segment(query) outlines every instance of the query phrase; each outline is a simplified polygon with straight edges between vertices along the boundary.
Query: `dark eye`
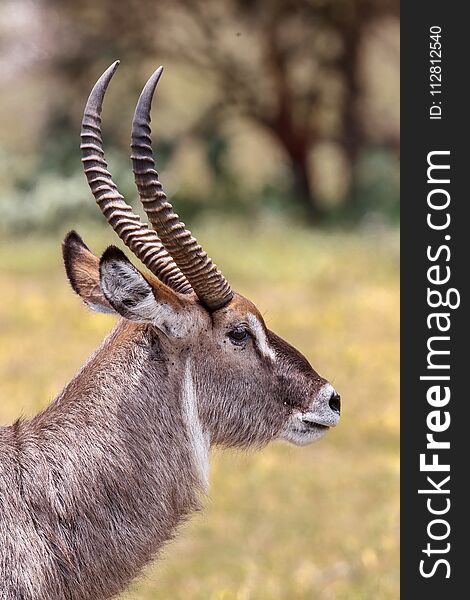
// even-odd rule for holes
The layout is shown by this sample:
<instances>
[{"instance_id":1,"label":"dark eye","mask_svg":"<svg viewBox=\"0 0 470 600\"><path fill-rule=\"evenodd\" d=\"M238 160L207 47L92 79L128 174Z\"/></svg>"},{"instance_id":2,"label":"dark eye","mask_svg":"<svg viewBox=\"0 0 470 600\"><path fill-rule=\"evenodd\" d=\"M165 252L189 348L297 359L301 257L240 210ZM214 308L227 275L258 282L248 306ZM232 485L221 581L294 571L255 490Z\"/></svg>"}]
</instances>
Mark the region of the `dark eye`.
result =
<instances>
[{"instance_id":1,"label":"dark eye","mask_svg":"<svg viewBox=\"0 0 470 600\"><path fill-rule=\"evenodd\" d=\"M228 335L231 341L235 344L240 344L244 342L248 339L249 335L249 334L248 330L244 327L242 326L238 326L240 327L236 327L228 333Z\"/></svg>"}]
</instances>

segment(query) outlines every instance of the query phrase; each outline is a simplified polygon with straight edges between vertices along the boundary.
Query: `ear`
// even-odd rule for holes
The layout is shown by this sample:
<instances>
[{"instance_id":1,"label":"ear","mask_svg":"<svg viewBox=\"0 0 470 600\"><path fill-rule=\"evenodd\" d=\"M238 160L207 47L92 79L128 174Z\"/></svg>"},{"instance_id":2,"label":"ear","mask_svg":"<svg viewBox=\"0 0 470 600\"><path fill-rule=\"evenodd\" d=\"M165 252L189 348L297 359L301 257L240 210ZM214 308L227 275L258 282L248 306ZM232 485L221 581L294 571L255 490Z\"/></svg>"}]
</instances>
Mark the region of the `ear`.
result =
<instances>
[{"instance_id":1,"label":"ear","mask_svg":"<svg viewBox=\"0 0 470 600\"><path fill-rule=\"evenodd\" d=\"M188 314L183 303L172 290L157 279L150 276L145 276L137 270L122 251L114 246L109 246L100 259L100 285L105 297L111 306L123 317L132 320L151 323L157 327L164 333L171 336L180 337L188 331Z\"/></svg>"},{"instance_id":2,"label":"ear","mask_svg":"<svg viewBox=\"0 0 470 600\"><path fill-rule=\"evenodd\" d=\"M116 314L115 311L106 299L100 287L99 274L99 259L89 249L78 234L74 231L70 231L65 238L62 245L63 258L66 272L70 283L74 290L90 308L98 312Z\"/></svg>"}]
</instances>

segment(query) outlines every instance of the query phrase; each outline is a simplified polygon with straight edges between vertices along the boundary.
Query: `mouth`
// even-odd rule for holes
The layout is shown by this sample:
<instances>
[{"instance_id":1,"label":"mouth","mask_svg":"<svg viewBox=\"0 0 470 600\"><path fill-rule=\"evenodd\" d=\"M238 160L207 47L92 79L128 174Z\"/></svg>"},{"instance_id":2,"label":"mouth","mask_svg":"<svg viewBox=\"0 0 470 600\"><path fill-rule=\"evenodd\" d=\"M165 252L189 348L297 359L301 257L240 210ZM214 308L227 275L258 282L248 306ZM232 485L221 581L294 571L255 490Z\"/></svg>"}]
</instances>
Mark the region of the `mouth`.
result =
<instances>
[{"instance_id":1,"label":"mouth","mask_svg":"<svg viewBox=\"0 0 470 600\"><path fill-rule=\"evenodd\" d=\"M322 423L309 420L304 420L301 415L297 414L292 416L285 427L280 436L280 438L299 446L306 445L316 441L323 437L330 428L330 426Z\"/></svg>"},{"instance_id":2,"label":"mouth","mask_svg":"<svg viewBox=\"0 0 470 600\"><path fill-rule=\"evenodd\" d=\"M327 429L331 427L335 427L338 421L336 418L328 418L324 416L316 416L309 413L304 413L298 417L302 424L308 428L313 427L322 427Z\"/></svg>"}]
</instances>

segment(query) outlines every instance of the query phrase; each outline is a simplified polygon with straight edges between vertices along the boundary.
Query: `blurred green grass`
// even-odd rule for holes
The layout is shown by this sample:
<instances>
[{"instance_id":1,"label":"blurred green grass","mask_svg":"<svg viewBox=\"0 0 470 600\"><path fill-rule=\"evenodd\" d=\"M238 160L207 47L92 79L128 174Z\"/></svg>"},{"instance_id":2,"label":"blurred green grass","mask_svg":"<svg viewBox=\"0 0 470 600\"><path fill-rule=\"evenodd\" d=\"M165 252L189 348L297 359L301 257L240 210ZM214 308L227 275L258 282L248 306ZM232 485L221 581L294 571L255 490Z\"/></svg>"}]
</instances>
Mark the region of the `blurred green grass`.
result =
<instances>
[{"instance_id":1,"label":"blurred green grass","mask_svg":"<svg viewBox=\"0 0 470 600\"><path fill-rule=\"evenodd\" d=\"M196 228L195 233L238 291L251 298L263 312L269 326L304 352L317 370L334 384L343 397L343 414L340 426L318 443L301 449L277 442L259 453L214 452L211 468L211 487L206 509L183 527L177 540L165 547L164 560L153 565L123 598L129 599L256 600L396 600L399 596L398 565L398 458L398 324L398 235L395 231L318 232L272 222L250 228L218 221ZM86 310L68 287L61 264L59 239L26 238L0 242L0 327L2 342L0 350L0 423L9 423L20 414L29 415L43 408L79 367L111 327L115 319ZM114 241L111 233L96 230L83 237L97 252Z\"/></svg>"}]
</instances>

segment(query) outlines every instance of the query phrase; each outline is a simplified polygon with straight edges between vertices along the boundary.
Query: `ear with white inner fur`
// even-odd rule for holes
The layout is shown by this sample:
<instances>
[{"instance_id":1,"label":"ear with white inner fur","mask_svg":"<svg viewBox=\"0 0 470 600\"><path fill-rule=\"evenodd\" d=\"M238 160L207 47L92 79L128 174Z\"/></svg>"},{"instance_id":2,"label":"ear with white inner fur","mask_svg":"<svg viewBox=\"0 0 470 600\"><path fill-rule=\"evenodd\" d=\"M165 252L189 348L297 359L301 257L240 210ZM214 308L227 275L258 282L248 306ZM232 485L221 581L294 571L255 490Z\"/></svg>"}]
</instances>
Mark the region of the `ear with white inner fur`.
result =
<instances>
[{"instance_id":1,"label":"ear with white inner fur","mask_svg":"<svg viewBox=\"0 0 470 600\"><path fill-rule=\"evenodd\" d=\"M134 266L120 249L111 245L103 254L100 261L100 285L107 300L117 313L130 320L152 323L167 335L179 337L187 332L186 315L181 302L173 291L159 281L152 278L152 283L141 273Z\"/></svg>"},{"instance_id":2,"label":"ear with white inner fur","mask_svg":"<svg viewBox=\"0 0 470 600\"><path fill-rule=\"evenodd\" d=\"M62 245L63 259L66 272L70 283L73 289L91 309L101 313L116 314L115 311L106 299L100 287L99 264L99 258L91 252L82 239L75 231L70 231L65 238Z\"/></svg>"}]
</instances>

